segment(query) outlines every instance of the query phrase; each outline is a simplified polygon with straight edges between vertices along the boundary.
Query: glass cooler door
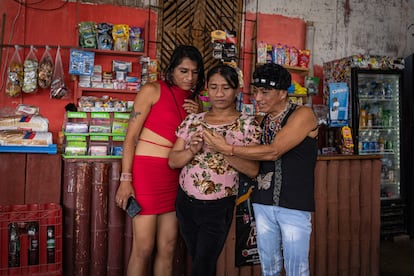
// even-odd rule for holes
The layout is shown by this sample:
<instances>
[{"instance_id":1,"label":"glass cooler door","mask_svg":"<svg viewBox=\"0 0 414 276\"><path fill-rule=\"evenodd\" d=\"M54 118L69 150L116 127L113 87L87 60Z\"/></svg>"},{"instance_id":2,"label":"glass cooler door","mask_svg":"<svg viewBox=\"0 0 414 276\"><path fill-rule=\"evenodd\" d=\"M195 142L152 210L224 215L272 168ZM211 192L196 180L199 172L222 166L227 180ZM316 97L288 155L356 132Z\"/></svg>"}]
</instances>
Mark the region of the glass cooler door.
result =
<instances>
[{"instance_id":1,"label":"glass cooler door","mask_svg":"<svg viewBox=\"0 0 414 276\"><path fill-rule=\"evenodd\" d=\"M396 199L400 198L400 106L401 74L384 71L385 72L373 72L367 71L356 73L356 79L357 85L355 89L357 104L359 115L357 124L358 126L358 153L362 155L367 154L379 154L383 156L382 160L381 183L381 199Z\"/></svg>"}]
</instances>

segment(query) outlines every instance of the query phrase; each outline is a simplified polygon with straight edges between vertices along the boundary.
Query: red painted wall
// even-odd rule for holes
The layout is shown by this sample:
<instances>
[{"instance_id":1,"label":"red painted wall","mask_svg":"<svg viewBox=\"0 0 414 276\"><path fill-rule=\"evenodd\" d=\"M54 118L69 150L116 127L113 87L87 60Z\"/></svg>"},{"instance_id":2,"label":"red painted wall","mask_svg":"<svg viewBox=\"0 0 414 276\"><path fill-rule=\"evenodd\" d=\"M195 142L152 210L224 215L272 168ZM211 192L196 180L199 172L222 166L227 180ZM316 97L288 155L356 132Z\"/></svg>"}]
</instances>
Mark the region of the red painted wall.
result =
<instances>
[{"instance_id":1,"label":"red painted wall","mask_svg":"<svg viewBox=\"0 0 414 276\"><path fill-rule=\"evenodd\" d=\"M61 53L66 75L66 83L73 92L73 84L68 73L69 53L69 47L78 45L78 36L76 27L79 22L85 21L106 22L116 24L128 24L134 26L144 26L149 21L150 31L144 29L144 37L149 37L150 41L156 41L156 27L157 15L145 9L107 5L69 3L59 0L40 1L39 4L30 4L26 7L20 5L13 0L0 0L0 11L6 15L3 44L34 45L46 45L53 46L62 45ZM36 94L24 94L16 98L10 98L5 95L5 86L8 61L12 56L14 49L9 47L2 47L1 72L0 108L10 107L14 108L21 103L38 106L42 115L49 119L49 129L54 135L54 142L56 142L57 132L61 129L65 112L64 107L75 99L64 100L50 99L49 90L39 89ZM272 44L283 43L303 50L305 46L306 28L306 22L297 18L290 18L280 15L257 14L257 41L265 41ZM244 92L248 92L251 74L253 69L252 60L254 51L252 43L255 35L255 28L256 14L247 14L244 35L244 44L241 49L242 59L240 66L243 70L245 82ZM155 43L149 43L149 57L155 58ZM37 47L37 57L40 61L44 51L44 47ZM21 52L22 61L26 56L30 48L24 48ZM321 68L314 68L315 76L322 73ZM294 74L293 78L303 84L303 79ZM52 55L54 59L56 48L52 48Z\"/></svg>"},{"instance_id":2,"label":"red painted wall","mask_svg":"<svg viewBox=\"0 0 414 276\"><path fill-rule=\"evenodd\" d=\"M66 3L60 0L36 1L26 1L32 3L40 2L36 4L27 4L27 7L21 6L15 0L0 0L0 12L5 15L5 25L2 44L39 45L36 56L40 61L45 49L42 45L56 46L60 44L63 64L66 75L66 83L73 92L73 84L68 73L69 53L70 46L78 46L77 23L84 21L106 22L116 24L125 24L144 27L149 21L150 31L144 29L144 37L149 37L151 41L155 41L157 16L152 12L149 14L148 10L135 8L104 5L73 3ZM67 100L50 99L49 89L40 89L34 94L23 94L16 98L11 98L5 95L5 87L8 62L12 56L15 48L3 47L1 59L0 96L0 108L10 107L14 108L19 104L25 104L39 106L41 114L49 120L49 129L53 134L56 143L57 132L61 129L65 111L64 107L70 102L74 102L74 98ZM150 43L148 53L151 58L155 58L155 45ZM19 52L23 62L30 48L24 48ZM52 57L55 58L56 48L52 48Z\"/></svg>"},{"instance_id":3,"label":"red painted wall","mask_svg":"<svg viewBox=\"0 0 414 276\"><path fill-rule=\"evenodd\" d=\"M244 47L242 50L242 65L244 76L244 87L243 92L248 93L249 91L249 84L251 80L251 75L254 68L254 64L252 65L253 56L256 51L253 44L253 38L257 36L256 42L264 42L275 45L275 44L279 43L295 47L298 49L305 49L306 39L306 23L304 20L297 18L290 18L280 15L262 14L258 14L256 20L256 14L248 13L246 17ZM314 76L319 77L322 81L322 68L319 66L314 66ZM303 86L303 77L293 73L292 78ZM318 96L313 97L313 103L321 103L322 98ZM321 91L322 86L320 80L320 87L319 91Z\"/></svg>"},{"instance_id":4,"label":"red painted wall","mask_svg":"<svg viewBox=\"0 0 414 276\"><path fill-rule=\"evenodd\" d=\"M245 78L245 87L244 92L248 92L250 77L254 68L254 64L252 67L252 60L256 61L255 52L256 52L253 38L257 34L256 44L262 41L268 44L276 45L278 43L296 47L298 49L305 49L306 27L306 22L300 19L284 17L280 15L258 14L256 19L256 14L247 14L246 17L245 43L243 53L243 70ZM303 82L303 79L293 74L294 79L299 82Z\"/></svg>"}]
</instances>

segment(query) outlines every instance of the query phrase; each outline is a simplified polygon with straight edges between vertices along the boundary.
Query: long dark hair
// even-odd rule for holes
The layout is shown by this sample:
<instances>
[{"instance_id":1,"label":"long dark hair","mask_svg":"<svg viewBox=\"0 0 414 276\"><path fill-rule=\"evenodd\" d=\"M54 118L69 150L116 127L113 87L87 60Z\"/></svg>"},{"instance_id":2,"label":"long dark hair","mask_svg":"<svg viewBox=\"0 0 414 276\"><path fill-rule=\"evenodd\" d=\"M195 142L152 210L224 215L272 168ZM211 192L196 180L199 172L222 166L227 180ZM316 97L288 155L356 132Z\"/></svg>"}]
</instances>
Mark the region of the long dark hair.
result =
<instances>
[{"instance_id":1,"label":"long dark hair","mask_svg":"<svg viewBox=\"0 0 414 276\"><path fill-rule=\"evenodd\" d=\"M168 85L171 86L173 85L173 79L172 75L175 68L181 64L184 58L188 58L193 61L197 63L198 79L192 95L189 97L193 99L200 94L200 91L204 90L205 78L204 67L203 60L201 54L197 48L193 46L189 45L181 45L176 47L164 72L165 74L165 79Z\"/></svg>"}]
</instances>

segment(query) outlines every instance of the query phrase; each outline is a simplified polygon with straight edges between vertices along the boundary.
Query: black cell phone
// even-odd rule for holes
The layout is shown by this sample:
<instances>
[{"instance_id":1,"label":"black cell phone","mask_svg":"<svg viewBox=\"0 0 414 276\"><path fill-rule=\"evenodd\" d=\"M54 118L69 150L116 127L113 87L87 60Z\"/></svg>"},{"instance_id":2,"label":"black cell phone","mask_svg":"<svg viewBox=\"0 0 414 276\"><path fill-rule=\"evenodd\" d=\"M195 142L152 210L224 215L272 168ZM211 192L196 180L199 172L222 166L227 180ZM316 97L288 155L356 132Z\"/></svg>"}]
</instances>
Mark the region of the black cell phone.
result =
<instances>
[{"instance_id":1,"label":"black cell phone","mask_svg":"<svg viewBox=\"0 0 414 276\"><path fill-rule=\"evenodd\" d=\"M127 214L132 218L136 216L141 210L142 209L141 207L133 196L130 196L127 203L126 210Z\"/></svg>"}]
</instances>

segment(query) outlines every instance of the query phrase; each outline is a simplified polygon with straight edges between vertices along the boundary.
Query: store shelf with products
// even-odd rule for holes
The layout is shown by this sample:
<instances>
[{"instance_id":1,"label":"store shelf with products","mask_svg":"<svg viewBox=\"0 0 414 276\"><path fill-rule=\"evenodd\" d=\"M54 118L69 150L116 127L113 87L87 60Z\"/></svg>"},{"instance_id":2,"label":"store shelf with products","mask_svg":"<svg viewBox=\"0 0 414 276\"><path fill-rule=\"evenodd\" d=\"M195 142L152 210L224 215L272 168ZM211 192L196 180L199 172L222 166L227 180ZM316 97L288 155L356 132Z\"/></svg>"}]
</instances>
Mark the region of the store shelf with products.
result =
<instances>
[{"instance_id":1,"label":"store shelf with products","mask_svg":"<svg viewBox=\"0 0 414 276\"><path fill-rule=\"evenodd\" d=\"M109 97L120 100L125 101L133 101L135 97L135 95L139 92L138 90L124 89L116 89L102 88L84 87L80 87L79 85L79 81L75 79L74 83L75 91L75 101L78 105L80 100L82 96L104 97Z\"/></svg>"},{"instance_id":2,"label":"store shelf with products","mask_svg":"<svg viewBox=\"0 0 414 276\"><path fill-rule=\"evenodd\" d=\"M291 66L283 65L283 67L287 69L291 74L296 74L300 77L303 78L309 75L309 68L295 66ZM301 105L309 102L309 97L308 93L304 94L296 93L289 93L288 96L292 101ZM265 63L256 63L257 66L263 65Z\"/></svg>"},{"instance_id":3,"label":"store shelf with products","mask_svg":"<svg viewBox=\"0 0 414 276\"><path fill-rule=\"evenodd\" d=\"M92 96L99 97L106 96L122 100L133 100L140 87L140 81L142 77L142 59L146 56L146 52L117 51L111 50L105 50L82 48L82 51L94 53L94 71L98 70L97 72L93 72L90 83L87 83L87 85L81 84L81 80L82 76L76 76L73 78L74 82L74 98L77 103L82 96ZM108 81L104 82L104 77L105 71L114 76ZM128 77L135 78L135 81L130 82L124 81ZM115 62L119 63L119 73L116 67ZM120 88L115 87L120 85Z\"/></svg>"},{"instance_id":4,"label":"store shelf with products","mask_svg":"<svg viewBox=\"0 0 414 276\"><path fill-rule=\"evenodd\" d=\"M124 140L128 124L129 114L121 112L66 112L65 121L63 128L64 142L64 153L61 155L65 158L122 158L122 144Z\"/></svg>"},{"instance_id":5,"label":"store shelf with products","mask_svg":"<svg viewBox=\"0 0 414 276\"><path fill-rule=\"evenodd\" d=\"M283 67L287 69L290 73L298 74L303 77L308 75L309 73L309 68L304 67L294 66L283 65ZM257 66L263 65L265 63L256 63Z\"/></svg>"}]
</instances>

